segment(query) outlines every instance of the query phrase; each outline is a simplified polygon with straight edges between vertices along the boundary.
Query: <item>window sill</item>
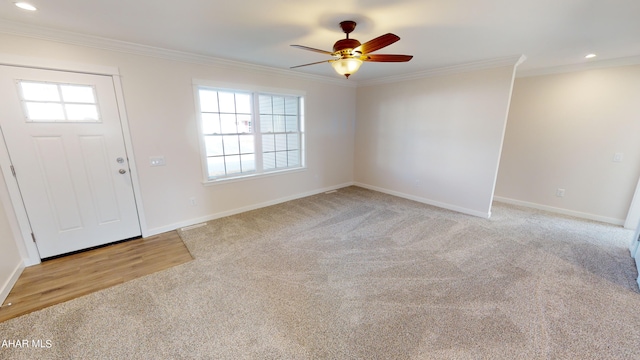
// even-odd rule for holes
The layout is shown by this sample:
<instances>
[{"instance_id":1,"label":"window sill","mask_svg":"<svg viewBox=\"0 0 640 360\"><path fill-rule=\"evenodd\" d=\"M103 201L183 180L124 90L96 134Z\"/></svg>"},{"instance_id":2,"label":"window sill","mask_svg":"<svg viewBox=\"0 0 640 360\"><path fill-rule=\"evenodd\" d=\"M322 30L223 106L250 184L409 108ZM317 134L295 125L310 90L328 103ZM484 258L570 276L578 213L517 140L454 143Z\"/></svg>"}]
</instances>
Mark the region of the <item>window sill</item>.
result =
<instances>
[{"instance_id":1,"label":"window sill","mask_svg":"<svg viewBox=\"0 0 640 360\"><path fill-rule=\"evenodd\" d=\"M251 174L235 177L215 179L216 180L206 180L201 183L205 186L212 186L220 184L224 184L236 182L258 179L275 176L295 173L307 171L307 167L299 167L301 168L287 169L281 170L255 174Z\"/></svg>"}]
</instances>

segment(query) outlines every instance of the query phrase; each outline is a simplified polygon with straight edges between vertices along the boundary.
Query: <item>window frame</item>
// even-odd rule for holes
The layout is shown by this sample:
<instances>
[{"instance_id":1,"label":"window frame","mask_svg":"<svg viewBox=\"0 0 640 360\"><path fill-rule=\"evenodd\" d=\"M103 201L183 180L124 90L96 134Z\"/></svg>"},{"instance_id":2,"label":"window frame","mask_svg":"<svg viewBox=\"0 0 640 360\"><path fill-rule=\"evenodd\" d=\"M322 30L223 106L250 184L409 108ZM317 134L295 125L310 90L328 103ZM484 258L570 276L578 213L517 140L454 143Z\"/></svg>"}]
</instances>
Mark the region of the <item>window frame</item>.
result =
<instances>
[{"instance_id":1,"label":"window frame","mask_svg":"<svg viewBox=\"0 0 640 360\"><path fill-rule=\"evenodd\" d=\"M305 92L297 90L243 85L230 83L223 83L199 79L193 79L193 87L201 165L202 170L203 184L208 185L233 182L298 172L306 170L305 113L306 99ZM237 173L215 177L209 177L206 143L202 119L201 105L199 92L201 89L237 93L247 93L251 95L251 108L252 133L254 137L255 171L247 173ZM300 153L300 165L295 167L268 169L264 170L263 159L262 133L260 127L259 95L298 97L298 130Z\"/></svg>"}]
</instances>

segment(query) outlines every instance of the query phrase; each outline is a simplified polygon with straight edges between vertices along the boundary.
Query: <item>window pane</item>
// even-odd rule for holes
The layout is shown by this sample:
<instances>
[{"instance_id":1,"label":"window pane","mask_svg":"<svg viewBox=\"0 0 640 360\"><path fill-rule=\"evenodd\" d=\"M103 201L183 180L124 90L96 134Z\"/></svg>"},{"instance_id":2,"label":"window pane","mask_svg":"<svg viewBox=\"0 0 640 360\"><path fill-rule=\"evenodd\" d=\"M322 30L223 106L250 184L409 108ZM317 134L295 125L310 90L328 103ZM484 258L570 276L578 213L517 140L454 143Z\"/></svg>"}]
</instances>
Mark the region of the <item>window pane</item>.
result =
<instances>
[{"instance_id":1,"label":"window pane","mask_svg":"<svg viewBox=\"0 0 640 360\"><path fill-rule=\"evenodd\" d=\"M241 155L241 169L243 173L248 172L254 171L256 170L255 159L255 154L244 154L246 155Z\"/></svg>"},{"instance_id":2,"label":"window pane","mask_svg":"<svg viewBox=\"0 0 640 360\"><path fill-rule=\"evenodd\" d=\"M287 152L285 151L281 151L283 152L276 152L276 167L279 168L283 168L287 167Z\"/></svg>"},{"instance_id":3,"label":"window pane","mask_svg":"<svg viewBox=\"0 0 640 360\"><path fill-rule=\"evenodd\" d=\"M299 150L299 138L298 134L287 134L287 149L290 150Z\"/></svg>"},{"instance_id":4,"label":"window pane","mask_svg":"<svg viewBox=\"0 0 640 360\"><path fill-rule=\"evenodd\" d=\"M288 166L290 167L299 166L300 164L300 160L299 151L295 150L296 151L288 151Z\"/></svg>"},{"instance_id":5,"label":"window pane","mask_svg":"<svg viewBox=\"0 0 640 360\"><path fill-rule=\"evenodd\" d=\"M261 115L260 118L260 130L262 133L266 133L273 132L273 119L272 115Z\"/></svg>"},{"instance_id":6,"label":"window pane","mask_svg":"<svg viewBox=\"0 0 640 360\"><path fill-rule=\"evenodd\" d=\"M263 156L263 168L266 170L270 170L275 169L276 165L275 155L274 151L269 153L264 153Z\"/></svg>"},{"instance_id":7,"label":"window pane","mask_svg":"<svg viewBox=\"0 0 640 360\"><path fill-rule=\"evenodd\" d=\"M208 173L209 177L213 177L225 175L226 174L225 172L224 157L209 157L208 159L207 157Z\"/></svg>"},{"instance_id":8,"label":"window pane","mask_svg":"<svg viewBox=\"0 0 640 360\"><path fill-rule=\"evenodd\" d=\"M210 176L215 177L221 176L234 177L249 173L255 173L301 166L302 160L302 133L303 119L302 98L297 96L289 96L251 93L242 91L224 90L198 89L201 106L202 135L204 140ZM259 124L260 134L254 133ZM256 148L256 143L260 143L262 148ZM251 112L259 110L257 114Z\"/></svg>"},{"instance_id":9,"label":"window pane","mask_svg":"<svg viewBox=\"0 0 640 360\"><path fill-rule=\"evenodd\" d=\"M285 134L279 134L275 135L275 149L276 151L280 151L287 150L287 135Z\"/></svg>"},{"instance_id":10,"label":"window pane","mask_svg":"<svg viewBox=\"0 0 640 360\"><path fill-rule=\"evenodd\" d=\"M233 156L225 156L225 162L227 174L241 173L240 159L240 155L235 155Z\"/></svg>"},{"instance_id":11,"label":"window pane","mask_svg":"<svg viewBox=\"0 0 640 360\"><path fill-rule=\"evenodd\" d=\"M286 132L298 132L298 120L297 116L292 116L288 115L290 116L286 116L285 123L286 128Z\"/></svg>"},{"instance_id":12,"label":"window pane","mask_svg":"<svg viewBox=\"0 0 640 360\"><path fill-rule=\"evenodd\" d=\"M252 133L251 115L239 114L241 115L237 115L237 122L238 132L241 133Z\"/></svg>"},{"instance_id":13,"label":"window pane","mask_svg":"<svg viewBox=\"0 0 640 360\"><path fill-rule=\"evenodd\" d=\"M202 130L204 134L217 134L221 133L219 114L202 113Z\"/></svg>"},{"instance_id":14,"label":"window pane","mask_svg":"<svg viewBox=\"0 0 640 360\"><path fill-rule=\"evenodd\" d=\"M236 115L234 114L220 114L221 124L221 129L222 133L233 134L237 133L236 120Z\"/></svg>"},{"instance_id":15,"label":"window pane","mask_svg":"<svg viewBox=\"0 0 640 360\"><path fill-rule=\"evenodd\" d=\"M236 93L236 108L235 113L250 114L251 112L251 95L248 94Z\"/></svg>"},{"instance_id":16,"label":"window pane","mask_svg":"<svg viewBox=\"0 0 640 360\"><path fill-rule=\"evenodd\" d=\"M33 121L44 120L65 120L65 117L63 109L62 104L58 103L38 103L26 102L27 113L28 119Z\"/></svg>"},{"instance_id":17,"label":"window pane","mask_svg":"<svg viewBox=\"0 0 640 360\"><path fill-rule=\"evenodd\" d=\"M290 115L297 115L298 113L298 98L296 97L286 97L285 100L285 114Z\"/></svg>"},{"instance_id":18,"label":"window pane","mask_svg":"<svg viewBox=\"0 0 640 360\"><path fill-rule=\"evenodd\" d=\"M272 103L271 96L264 95L260 95L259 98L259 104L260 108L259 110L260 114L273 114Z\"/></svg>"},{"instance_id":19,"label":"window pane","mask_svg":"<svg viewBox=\"0 0 640 360\"><path fill-rule=\"evenodd\" d=\"M273 135L263 135L262 138L262 144L263 152L270 152L275 151L275 136Z\"/></svg>"},{"instance_id":20,"label":"window pane","mask_svg":"<svg viewBox=\"0 0 640 360\"><path fill-rule=\"evenodd\" d=\"M236 135L224 135L223 138L224 151L225 155L232 155L239 154L239 143L238 136Z\"/></svg>"},{"instance_id":21,"label":"window pane","mask_svg":"<svg viewBox=\"0 0 640 360\"><path fill-rule=\"evenodd\" d=\"M20 84L22 90L23 100L42 101L52 101L59 102L60 100L57 84L40 83L32 82L25 82L21 81Z\"/></svg>"},{"instance_id":22,"label":"window pane","mask_svg":"<svg viewBox=\"0 0 640 360\"><path fill-rule=\"evenodd\" d=\"M241 135L240 137L239 135L240 143L240 153L245 154L250 153L254 153L254 136L252 135Z\"/></svg>"},{"instance_id":23,"label":"window pane","mask_svg":"<svg viewBox=\"0 0 640 360\"><path fill-rule=\"evenodd\" d=\"M284 97L273 96L272 98L273 106L273 114L279 114L284 115L285 113Z\"/></svg>"},{"instance_id":24,"label":"window pane","mask_svg":"<svg viewBox=\"0 0 640 360\"><path fill-rule=\"evenodd\" d=\"M199 94L201 112L218 112L218 104L217 91L208 90L200 89Z\"/></svg>"},{"instance_id":25,"label":"window pane","mask_svg":"<svg viewBox=\"0 0 640 360\"><path fill-rule=\"evenodd\" d=\"M94 90L91 86L71 85L61 85L61 89L63 100L64 102L87 103L95 104Z\"/></svg>"},{"instance_id":26,"label":"window pane","mask_svg":"<svg viewBox=\"0 0 640 360\"><path fill-rule=\"evenodd\" d=\"M75 121L98 121L98 113L96 105L90 104L66 104L65 108L68 120Z\"/></svg>"},{"instance_id":27,"label":"window pane","mask_svg":"<svg viewBox=\"0 0 640 360\"><path fill-rule=\"evenodd\" d=\"M286 128L285 127L285 117L281 115L275 115L273 116L274 128L274 132L285 132Z\"/></svg>"},{"instance_id":28,"label":"window pane","mask_svg":"<svg viewBox=\"0 0 640 360\"><path fill-rule=\"evenodd\" d=\"M218 92L219 104L220 112L223 113L235 113L235 100L234 93L222 92Z\"/></svg>"},{"instance_id":29,"label":"window pane","mask_svg":"<svg viewBox=\"0 0 640 360\"><path fill-rule=\"evenodd\" d=\"M210 156L217 156L224 155L224 153L222 143L222 137L220 136L206 136L205 139L205 145L208 158Z\"/></svg>"}]
</instances>

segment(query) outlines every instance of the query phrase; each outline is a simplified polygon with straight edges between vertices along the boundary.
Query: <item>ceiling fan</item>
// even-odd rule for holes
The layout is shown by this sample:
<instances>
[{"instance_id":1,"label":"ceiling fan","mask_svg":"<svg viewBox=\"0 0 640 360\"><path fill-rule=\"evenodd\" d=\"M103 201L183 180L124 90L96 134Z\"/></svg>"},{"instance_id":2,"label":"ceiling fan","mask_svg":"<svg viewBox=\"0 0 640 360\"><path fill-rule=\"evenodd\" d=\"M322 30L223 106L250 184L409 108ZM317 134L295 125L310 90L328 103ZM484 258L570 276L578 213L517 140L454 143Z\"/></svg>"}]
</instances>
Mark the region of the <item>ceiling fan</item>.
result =
<instances>
[{"instance_id":1,"label":"ceiling fan","mask_svg":"<svg viewBox=\"0 0 640 360\"><path fill-rule=\"evenodd\" d=\"M404 55L386 54L372 55L370 54L394 43L400 39L397 35L390 33L380 36L363 44L361 44L358 40L349 38L349 34L356 28L356 21L347 20L340 23L341 30L346 34L346 38L337 41L333 47L333 52L322 50L300 45L290 45L293 47L329 55L335 58L328 60L290 67L295 68L329 62L337 73L343 75L347 78L358 70L364 61L375 62L406 62L412 59L413 55Z\"/></svg>"}]
</instances>

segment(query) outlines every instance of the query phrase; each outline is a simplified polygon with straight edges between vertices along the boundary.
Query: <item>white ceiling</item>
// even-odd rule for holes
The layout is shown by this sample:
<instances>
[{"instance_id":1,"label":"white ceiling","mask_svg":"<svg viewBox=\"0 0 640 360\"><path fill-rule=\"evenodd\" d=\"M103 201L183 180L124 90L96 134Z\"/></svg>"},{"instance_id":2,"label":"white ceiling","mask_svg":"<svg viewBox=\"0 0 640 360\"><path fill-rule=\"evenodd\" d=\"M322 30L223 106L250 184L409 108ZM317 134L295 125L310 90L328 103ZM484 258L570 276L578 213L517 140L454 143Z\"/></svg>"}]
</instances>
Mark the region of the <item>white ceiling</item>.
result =
<instances>
[{"instance_id":1,"label":"white ceiling","mask_svg":"<svg viewBox=\"0 0 640 360\"><path fill-rule=\"evenodd\" d=\"M15 8L12 0L1 0L0 5L0 22L11 23L13 28L22 25L50 28L168 49L284 69L297 65L328 59L325 55L293 48L288 45L297 44L331 51L334 42L344 37L338 25L341 20L354 20L359 24L350 36L364 42L388 32L401 36L400 41L375 53L410 54L415 56L409 63L366 63L351 79L358 81L427 71L448 66L523 54L528 58L518 71L533 71L537 69L623 58L640 58L640 0L322 0L179 0L30 0L39 10L33 13ZM328 63L290 70L338 78ZM584 56L591 52L599 54L597 58L587 61Z\"/></svg>"}]
</instances>

